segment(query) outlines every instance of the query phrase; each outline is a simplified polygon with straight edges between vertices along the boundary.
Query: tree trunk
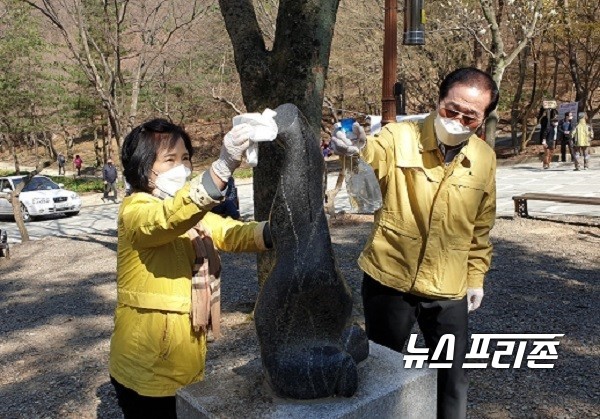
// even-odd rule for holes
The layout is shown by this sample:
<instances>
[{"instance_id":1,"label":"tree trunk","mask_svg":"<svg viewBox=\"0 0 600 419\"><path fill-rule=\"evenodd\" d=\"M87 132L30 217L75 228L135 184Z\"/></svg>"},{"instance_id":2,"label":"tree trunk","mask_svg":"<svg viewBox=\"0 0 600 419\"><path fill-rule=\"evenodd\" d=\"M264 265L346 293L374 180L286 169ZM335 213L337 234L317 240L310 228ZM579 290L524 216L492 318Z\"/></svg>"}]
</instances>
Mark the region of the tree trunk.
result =
<instances>
[{"instance_id":1,"label":"tree trunk","mask_svg":"<svg viewBox=\"0 0 600 419\"><path fill-rule=\"evenodd\" d=\"M43 131L43 136L46 144L48 157L50 160L55 161L57 158L58 154L54 146L53 141L53 134L49 134L47 131Z\"/></svg>"},{"instance_id":2,"label":"tree trunk","mask_svg":"<svg viewBox=\"0 0 600 419\"><path fill-rule=\"evenodd\" d=\"M488 145L493 149L495 149L495 144L496 134L498 123L498 113L494 110L490 114L486 120L485 125L485 140Z\"/></svg>"},{"instance_id":3,"label":"tree trunk","mask_svg":"<svg viewBox=\"0 0 600 419\"><path fill-rule=\"evenodd\" d=\"M29 136L32 146L34 153L36 164L36 165L39 164L39 159L38 142L36 134L32 133L30 133Z\"/></svg>"},{"instance_id":4,"label":"tree trunk","mask_svg":"<svg viewBox=\"0 0 600 419\"><path fill-rule=\"evenodd\" d=\"M11 202L13 209L13 213L15 221L19 230L22 242L26 242L30 240L27 229L24 222L22 215L21 206L19 197L21 192L24 188L30 182L33 177L42 171L46 167L50 166L51 162L46 160L44 163L40 164L38 163L35 169L26 176L23 181L19 183L11 195Z\"/></svg>"},{"instance_id":5,"label":"tree trunk","mask_svg":"<svg viewBox=\"0 0 600 419\"><path fill-rule=\"evenodd\" d=\"M131 92L131 98L129 116L127 122L127 132L130 132L134 127L137 118L137 114L139 97L141 81L141 67L143 64L143 59L140 57L132 85Z\"/></svg>"},{"instance_id":6,"label":"tree trunk","mask_svg":"<svg viewBox=\"0 0 600 419\"><path fill-rule=\"evenodd\" d=\"M74 156L73 149L74 141L72 137L65 126L62 127L63 132L66 149L67 157L70 160L72 160Z\"/></svg>"},{"instance_id":7,"label":"tree trunk","mask_svg":"<svg viewBox=\"0 0 600 419\"><path fill-rule=\"evenodd\" d=\"M532 41L532 45L525 48L519 55L519 77L515 99L513 106L518 104L523 93L523 89L527 74L528 62L533 60L532 77L529 99L528 103L519 110L511 114L511 133L514 147L517 153L524 151L528 143L531 139L532 131L529 135L527 123L530 115L535 105L539 101L538 84L538 77L544 78L544 75L539 75L538 68L538 58L540 51L535 49L535 45ZM518 142L517 130L520 125L522 133ZM531 53L531 59L529 58Z\"/></svg>"},{"instance_id":8,"label":"tree trunk","mask_svg":"<svg viewBox=\"0 0 600 419\"><path fill-rule=\"evenodd\" d=\"M15 221L19 230L20 235L22 243L26 242L30 240L26 226L22 216L20 200L19 199L19 195L14 191L11 198L11 201L13 209L13 213Z\"/></svg>"},{"instance_id":9,"label":"tree trunk","mask_svg":"<svg viewBox=\"0 0 600 419\"><path fill-rule=\"evenodd\" d=\"M488 22L491 36L491 42L489 50L491 53L491 71L492 77L500 90L503 75L506 69L528 43L535 33L536 24L541 14L539 11L542 6L541 0L536 0L533 5L533 15L528 27L520 28L523 32L523 38L518 41L516 45L510 53L506 51L501 29L500 24L503 15L504 1L500 0L496 3L486 0L480 0L479 2L486 21ZM495 138L498 121L496 110L490 114L487 120L485 130L486 141L493 149L495 146Z\"/></svg>"},{"instance_id":10,"label":"tree trunk","mask_svg":"<svg viewBox=\"0 0 600 419\"><path fill-rule=\"evenodd\" d=\"M13 157L14 164L15 170L15 174L18 175L20 174L20 165L18 156L16 148L16 142L14 138L13 138L9 140L11 149L11 153Z\"/></svg>"},{"instance_id":11,"label":"tree trunk","mask_svg":"<svg viewBox=\"0 0 600 419\"><path fill-rule=\"evenodd\" d=\"M554 65L553 78L552 97L555 98L557 97L557 88L559 72L559 66L560 60L559 62L558 56L559 52L557 50L556 40L553 45L553 53Z\"/></svg>"},{"instance_id":12,"label":"tree trunk","mask_svg":"<svg viewBox=\"0 0 600 419\"><path fill-rule=\"evenodd\" d=\"M515 92L511 106L511 134L512 146L514 150L518 150L518 140L517 133L520 116L520 103L523 93L523 86L525 81L527 70L527 59L529 55L529 48L525 48L519 55L518 61L519 67L519 74L516 92Z\"/></svg>"},{"instance_id":13,"label":"tree trunk","mask_svg":"<svg viewBox=\"0 0 600 419\"><path fill-rule=\"evenodd\" d=\"M103 161L106 161L108 157L108 145L110 141L111 136L111 132L110 125L106 125L106 131L104 124L102 130L102 151Z\"/></svg>"},{"instance_id":14,"label":"tree trunk","mask_svg":"<svg viewBox=\"0 0 600 419\"><path fill-rule=\"evenodd\" d=\"M523 117L521 121L521 132L522 130L521 138L521 142L519 150L519 152L523 152L525 149L529 141L527 119L525 115L523 115ZM532 135L534 130L532 128Z\"/></svg>"},{"instance_id":15,"label":"tree trunk","mask_svg":"<svg viewBox=\"0 0 600 419\"><path fill-rule=\"evenodd\" d=\"M98 167L102 167L103 165L103 161L105 161L102 157L102 151L103 147L100 143L100 138L98 134L97 130L94 124L93 126L94 144L95 159L96 163L95 166Z\"/></svg>"},{"instance_id":16,"label":"tree trunk","mask_svg":"<svg viewBox=\"0 0 600 419\"><path fill-rule=\"evenodd\" d=\"M113 104L108 101L103 101L103 105L107 113L107 119L110 127L110 131L116 140L118 149L120 151L123 137L122 139L121 125L119 119L118 112L113 105Z\"/></svg>"},{"instance_id":17,"label":"tree trunk","mask_svg":"<svg viewBox=\"0 0 600 419\"><path fill-rule=\"evenodd\" d=\"M490 113L490 114L486 120L485 127L485 140L492 149L495 149L495 144L496 134L498 122L498 115L496 110ZM505 60L501 59L494 59L492 65L492 78L496 83L500 92L501 83L506 66Z\"/></svg>"},{"instance_id":18,"label":"tree trunk","mask_svg":"<svg viewBox=\"0 0 600 419\"><path fill-rule=\"evenodd\" d=\"M318 140L320 136L320 124L322 116L323 93L328 67L331 44L339 0L282 0L279 4L275 38L272 51L268 51L258 24L252 0L218 0L233 47L236 67L240 77L243 100L248 111L256 112L268 107L273 109L283 103L294 103L307 119ZM262 142L259 146L259 162L254 171L254 201L255 219L260 221L268 218L279 180L279 175L283 160L283 152L275 144ZM272 265L273 252L268 252L259 257L259 282L263 282Z\"/></svg>"},{"instance_id":19,"label":"tree trunk","mask_svg":"<svg viewBox=\"0 0 600 419\"><path fill-rule=\"evenodd\" d=\"M483 54L481 45L478 41L477 38L473 37L473 66L478 69L483 70Z\"/></svg>"}]
</instances>

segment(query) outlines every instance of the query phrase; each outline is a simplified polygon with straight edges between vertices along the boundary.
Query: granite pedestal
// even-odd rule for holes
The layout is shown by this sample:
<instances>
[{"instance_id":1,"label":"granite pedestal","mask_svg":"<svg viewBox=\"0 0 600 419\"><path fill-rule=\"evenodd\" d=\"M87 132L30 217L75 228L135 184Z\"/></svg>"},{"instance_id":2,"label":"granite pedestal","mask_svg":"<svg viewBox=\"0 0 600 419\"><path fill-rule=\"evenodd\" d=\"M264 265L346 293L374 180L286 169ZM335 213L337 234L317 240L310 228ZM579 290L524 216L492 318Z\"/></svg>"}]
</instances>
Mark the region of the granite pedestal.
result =
<instances>
[{"instance_id":1,"label":"granite pedestal","mask_svg":"<svg viewBox=\"0 0 600 419\"><path fill-rule=\"evenodd\" d=\"M387 418L427 419L436 417L436 371L427 369L403 369L402 354L370 342L370 356L358 365L359 385L353 397L346 398L340 397L302 401L277 398L265 381L259 357L240 367L218 372L209 376L205 381L182 388L177 395L177 411L179 419L206 418L296 418L300 419L323 418L334 418L355 419L368 417Z\"/></svg>"}]
</instances>

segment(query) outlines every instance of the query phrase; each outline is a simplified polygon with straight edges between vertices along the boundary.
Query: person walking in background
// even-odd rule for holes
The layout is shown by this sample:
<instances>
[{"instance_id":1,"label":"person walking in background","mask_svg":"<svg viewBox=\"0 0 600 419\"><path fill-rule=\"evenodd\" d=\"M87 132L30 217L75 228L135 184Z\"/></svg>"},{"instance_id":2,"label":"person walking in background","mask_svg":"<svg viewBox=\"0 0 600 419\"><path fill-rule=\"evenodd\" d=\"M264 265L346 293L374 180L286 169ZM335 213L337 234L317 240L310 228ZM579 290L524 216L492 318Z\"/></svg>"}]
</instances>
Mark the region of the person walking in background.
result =
<instances>
[{"instance_id":1,"label":"person walking in background","mask_svg":"<svg viewBox=\"0 0 600 419\"><path fill-rule=\"evenodd\" d=\"M321 142L321 148L324 159L325 158L331 157L332 153L329 142L328 142L323 139Z\"/></svg>"},{"instance_id":2,"label":"person walking in background","mask_svg":"<svg viewBox=\"0 0 600 419\"><path fill-rule=\"evenodd\" d=\"M544 134L542 143L544 147L543 169L548 169L551 163L558 137L558 118L553 118L550 125Z\"/></svg>"},{"instance_id":3,"label":"person walking in background","mask_svg":"<svg viewBox=\"0 0 600 419\"><path fill-rule=\"evenodd\" d=\"M77 177L81 175L81 170L83 161L82 160L80 156L81 155L76 155L73 161L73 165L77 173Z\"/></svg>"},{"instance_id":4,"label":"person walking in background","mask_svg":"<svg viewBox=\"0 0 600 419\"><path fill-rule=\"evenodd\" d=\"M543 140L545 134L549 127L550 122L547 118L554 119L557 115L556 109L550 109L548 110L543 107L540 107L538 118L540 122L540 129L539 136L540 140Z\"/></svg>"},{"instance_id":5,"label":"person walking in background","mask_svg":"<svg viewBox=\"0 0 600 419\"><path fill-rule=\"evenodd\" d=\"M566 162L566 152L567 147L571 156L572 161L575 161L575 156L572 137L573 123L572 119L573 119L571 112L566 112L562 121L560 121L558 126L559 136L561 143L561 162Z\"/></svg>"},{"instance_id":6,"label":"person walking in background","mask_svg":"<svg viewBox=\"0 0 600 419\"><path fill-rule=\"evenodd\" d=\"M237 189L233 176L228 180L225 193L225 197L224 201L216 206L211 210L212 212L226 217L230 217L236 220L240 218L239 205L239 201Z\"/></svg>"},{"instance_id":7,"label":"person walking in background","mask_svg":"<svg viewBox=\"0 0 600 419\"><path fill-rule=\"evenodd\" d=\"M331 139L333 153L346 157L357 155L372 167L381 187L383 206L376 211L373 231L358 261L364 273L362 292L366 330L369 339L396 351L402 351L416 321L419 325L431 354L446 333L455 336L454 352L446 358L452 368L438 369L437 392L438 418L466 418L468 379L462 365L466 355L468 343L468 313L480 308L484 293L484 278L491 264L492 250L489 234L495 222L496 208L496 159L494 151L475 134L498 104L499 90L490 75L475 68L460 68L446 76L439 88L438 107L425 120L387 124L378 136L367 137L358 123L353 124L353 132L365 146L360 150L338 129Z\"/></svg>"},{"instance_id":8,"label":"person walking in background","mask_svg":"<svg viewBox=\"0 0 600 419\"><path fill-rule=\"evenodd\" d=\"M586 115L583 111L578 114L578 120L577 125L574 129L573 139L575 147L575 170L580 170L581 164L583 161L583 169L587 170L589 166L589 153L588 148L591 143L589 127L586 121Z\"/></svg>"},{"instance_id":9,"label":"person walking in background","mask_svg":"<svg viewBox=\"0 0 600 419\"><path fill-rule=\"evenodd\" d=\"M62 176L66 175L65 165L66 161L65 156L61 153L59 153L57 157L58 171L58 175L60 176L62 171Z\"/></svg>"},{"instance_id":10,"label":"person walking in background","mask_svg":"<svg viewBox=\"0 0 600 419\"><path fill-rule=\"evenodd\" d=\"M118 175L116 167L114 166L112 158L108 158L108 159L102 170L104 186L104 191L102 200L105 201L108 199L108 194L112 189L113 195L113 201L117 202L118 199L117 186L116 186Z\"/></svg>"},{"instance_id":11,"label":"person walking in background","mask_svg":"<svg viewBox=\"0 0 600 419\"><path fill-rule=\"evenodd\" d=\"M176 392L179 388L204 379L206 352L206 334L210 326L216 335L218 324L218 297L220 290L212 278L220 275L220 261L213 249L236 252L258 252L272 247L268 222L245 223L211 213L210 209L223 200L226 184L240 164L254 130L247 124L237 125L225 135L219 157L208 170L191 179L193 149L189 135L180 127L163 119L154 119L134 128L124 139L121 155L124 176L132 189L131 195L123 199L118 216L117 283L117 300L110 346L109 375L125 418L176 418Z\"/></svg>"}]
</instances>

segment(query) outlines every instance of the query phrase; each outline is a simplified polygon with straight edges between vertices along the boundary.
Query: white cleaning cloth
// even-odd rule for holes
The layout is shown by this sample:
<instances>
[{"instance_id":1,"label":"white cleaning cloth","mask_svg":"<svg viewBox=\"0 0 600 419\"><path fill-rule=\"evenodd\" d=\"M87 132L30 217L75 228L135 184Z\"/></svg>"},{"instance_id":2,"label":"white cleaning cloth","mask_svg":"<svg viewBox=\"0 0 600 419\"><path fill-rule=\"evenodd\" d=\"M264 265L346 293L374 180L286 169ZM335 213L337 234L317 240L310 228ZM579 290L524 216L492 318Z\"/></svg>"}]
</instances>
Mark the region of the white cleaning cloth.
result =
<instances>
[{"instance_id":1,"label":"white cleaning cloth","mask_svg":"<svg viewBox=\"0 0 600 419\"><path fill-rule=\"evenodd\" d=\"M259 113L247 113L236 116L232 119L233 126L234 126L244 123L250 124L254 129L254 133L250 136L251 143L249 147L246 151L247 162L249 166L254 167L258 164L258 142L268 141L272 141L277 137L278 129L274 119L276 112L268 108L261 114Z\"/></svg>"}]
</instances>

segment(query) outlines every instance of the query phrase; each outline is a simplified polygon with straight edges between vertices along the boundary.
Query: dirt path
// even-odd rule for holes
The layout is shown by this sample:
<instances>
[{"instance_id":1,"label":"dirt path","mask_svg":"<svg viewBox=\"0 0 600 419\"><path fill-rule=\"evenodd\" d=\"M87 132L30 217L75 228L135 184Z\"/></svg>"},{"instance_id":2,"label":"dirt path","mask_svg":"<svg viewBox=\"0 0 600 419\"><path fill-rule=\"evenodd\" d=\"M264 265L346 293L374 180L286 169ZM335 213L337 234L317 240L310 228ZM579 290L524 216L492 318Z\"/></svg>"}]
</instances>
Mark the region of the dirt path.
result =
<instances>
[{"instance_id":1,"label":"dirt path","mask_svg":"<svg viewBox=\"0 0 600 419\"><path fill-rule=\"evenodd\" d=\"M486 296L481 309L470 317L471 333L564 333L553 370L513 369L472 370L469 398L469 416L474 418L549 417L597 417L600 413L600 366L599 317L600 228L530 220L499 220L493 232L495 259L486 284ZM120 414L108 379L107 360L115 299L116 239L112 237L79 236L75 239L50 238L14 247L12 260L0 259L0 401L0 417L15 418L33 417L62 418L119 418ZM258 291L254 277L256 258L252 255L224 255L223 294L224 339L209 345L208 371L230 367L244 363L244 349L256 343L250 314ZM355 262L370 230L370 222L356 218L333 227L332 234L340 266L354 293L356 319L361 319L360 290L361 274Z\"/></svg>"}]
</instances>

